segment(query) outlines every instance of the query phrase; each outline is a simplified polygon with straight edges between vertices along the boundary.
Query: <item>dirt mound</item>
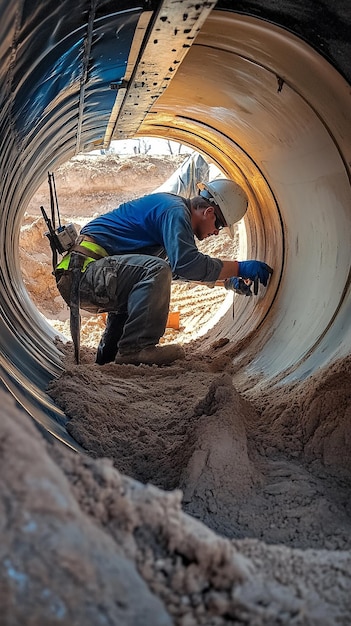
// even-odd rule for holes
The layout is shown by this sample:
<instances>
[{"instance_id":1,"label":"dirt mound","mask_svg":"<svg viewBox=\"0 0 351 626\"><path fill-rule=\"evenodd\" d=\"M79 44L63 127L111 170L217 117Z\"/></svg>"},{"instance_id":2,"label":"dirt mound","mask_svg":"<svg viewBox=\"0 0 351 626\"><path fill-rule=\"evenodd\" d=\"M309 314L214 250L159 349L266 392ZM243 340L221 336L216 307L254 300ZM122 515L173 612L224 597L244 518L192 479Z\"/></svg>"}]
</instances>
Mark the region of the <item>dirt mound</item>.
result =
<instances>
[{"instance_id":1,"label":"dirt mound","mask_svg":"<svg viewBox=\"0 0 351 626\"><path fill-rule=\"evenodd\" d=\"M163 489L182 489L184 510L199 518L215 531L232 538L252 537L272 543L283 543L295 548L351 549L350 469L339 461L350 455L347 438L334 438L327 464L319 451L325 440L323 430L312 429L318 423L331 423L336 433L346 433L351 425L336 405L332 415L329 406L324 415L320 406L315 413L310 408L316 406L322 384L327 385L328 372L319 373L304 391L289 396L309 405L309 412L301 411L301 418L297 418L291 401L289 405L295 417L295 428L282 426L279 400L274 405L274 395L270 395L270 407L265 417L259 414L259 403L254 399L244 399L233 386L229 362L224 358L221 372L211 352L197 352L190 343L185 361L164 368L108 364L102 367L94 364L94 351L87 349L83 352L83 367L74 365L71 344L60 347L66 354L66 370L58 380L53 380L47 391L69 417L67 431L93 457L109 457L118 470L144 483L150 482ZM302 427L306 433L303 446L298 432ZM223 347L222 352L230 351L230 343ZM344 361L337 366L339 371L346 367ZM351 392L348 391L348 406L351 406Z\"/></svg>"},{"instance_id":2,"label":"dirt mound","mask_svg":"<svg viewBox=\"0 0 351 626\"><path fill-rule=\"evenodd\" d=\"M182 155L175 155L151 156L147 155L125 156L113 155L95 156L78 156L58 168L54 173L54 180L58 198L59 209L63 217L71 220L75 218L82 218L84 222L91 218L94 214L108 211L115 208L123 202L151 192L163 184L184 161L186 157ZM37 191L28 206L27 213L31 215L40 215L39 207L43 204L47 211L50 207L48 183L44 182Z\"/></svg>"}]
</instances>

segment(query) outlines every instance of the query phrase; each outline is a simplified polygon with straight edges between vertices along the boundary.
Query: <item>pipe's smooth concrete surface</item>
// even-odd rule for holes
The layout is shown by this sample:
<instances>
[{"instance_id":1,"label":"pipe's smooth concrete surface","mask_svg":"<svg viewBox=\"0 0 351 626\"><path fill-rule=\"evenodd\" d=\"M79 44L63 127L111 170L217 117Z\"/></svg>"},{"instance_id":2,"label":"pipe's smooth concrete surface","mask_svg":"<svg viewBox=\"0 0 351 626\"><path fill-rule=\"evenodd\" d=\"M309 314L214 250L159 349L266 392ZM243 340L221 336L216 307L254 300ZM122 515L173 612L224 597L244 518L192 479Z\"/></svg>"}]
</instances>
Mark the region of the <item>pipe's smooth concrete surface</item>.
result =
<instances>
[{"instance_id":1,"label":"pipe's smooth concrete surface","mask_svg":"<svg viewBox=\"0 0 351 626\"><path fill-rule=\"evenodd\" d=\"M177 140L209 156L226 174L244 185L250 199L249 210L241 227L241 258L259 258L275 268L268 290L261 290L257 299L242 299L237 305L234 323L230 311L218 322L208 338L226 336L244 346L236 358L243 376L258 375L260 386L306 378L317 369L350 352L351 340L350 318L351 162L351 101L346 48L338 55L334 47L328 58L317 50L311 28L304 38L286 28L287 9L295 3L281 3L281 25L270 21L269 3L259 2L260 10L255 13L228 11L228 2L216 4L165 89L145 113L133 136L156 136ZM0 206L1 302L1 377L8 390L45 431L75 447L65 430L65 416L44 393L48 381L62 370L60 354L53 344L53 331L32 304L22 282L18 251L19 230L26 205L48 172L78 153L99 145L104 136L115 102L109 83L122 79L133 39L135 60L135 44L142 10L136 3L126 2L119 12L104 11L99 5L81 3L74 11L67 1L49 11L40 3L3 3L0 44L1 69L0 162L2 184ZM335 28L351 22L348 3L337 2L334 8ZM123 137L123 126L117 122L118 137Z\"/></svg>"}]
</instances>

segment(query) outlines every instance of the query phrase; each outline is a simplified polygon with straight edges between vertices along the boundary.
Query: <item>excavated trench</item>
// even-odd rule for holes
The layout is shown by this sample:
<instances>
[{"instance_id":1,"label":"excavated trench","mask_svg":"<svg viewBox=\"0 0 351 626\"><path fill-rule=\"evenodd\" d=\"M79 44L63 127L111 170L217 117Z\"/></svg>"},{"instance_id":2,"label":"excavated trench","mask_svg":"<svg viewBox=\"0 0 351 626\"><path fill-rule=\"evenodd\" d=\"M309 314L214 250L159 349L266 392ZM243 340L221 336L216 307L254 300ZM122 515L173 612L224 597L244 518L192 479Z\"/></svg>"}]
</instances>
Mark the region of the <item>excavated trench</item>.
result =
<instances>
[{"instance_id":1,"label":"excavated trench","mask_svg":"<svg viewBox=\"0 0 351 626\"><path fill-rule=\"evenodd\" d=\"M63 63L68 59L73 78L73 30L60 36L60 29L36 56L37 64L29 60L24 33L34 25L47 35L50 20L40 27L39 13L21 24L16 5L10 7L3 22L5 59L1 77L5 96L1 114L3 186L1 200L1 376L6 388L49 439L60 440L75 450L87 449L93 457L123 455L121 472L166 489L182 488L185 510L222 535L236 538L239 548L263 573L268 561L255 554L255 545L238 541L250 537L295 548L332 549L334 566L345 574L335 608L322 582L320 592L329 623L347 623L351 610L343 590L349 583L350 518L349 501L350 324L350 199L351 126L350 87L345 77L310 45L287 30L260 18L223 10L212 11L170 83L145 115L134 136L164 136L190 146L202 153L245 187L251 203L240 237L239 257L263 259L275 269L267 291L237 303L234 320L229 309L209 332L191 347L186 365L164 373L106 366L97 372L86 353L86 372L66 362L53 340L54 332L34 307L23 284L18 257L19 230L26 206L48 171L67 161L75 152L90 148L99 133L88 108L81 127L77 128L77 96L72 83L59 86ZM84 480L88 463L63 462L66 475ZM299 611L291 607L281 620L265 612L261 623L290 623ZM124 408L119 427L123 434L111 451L111 434L118 418L117 405ZM36 86L37 108L25 104L24 92L30 81ZM108 524L107 501L99 501L102 524ZM213 600L208 605L227 619L230 613ZM306 609L320 625L321 616L314 604ZM108 377L110 386L101 403L101 388ZM89 515L88 497L81 496L80 504ZM319 557L310 551L305 560L315 564ZM200 617L194 623L223 624ZM249 610L263 604L257 595ZM136 433L140 447L130 450ZM271 601L275 591L267 587L266 592ZM306 556L294 554L293 563ZM65 2L60 9L62 17L67 9ZM151 460L148 448L156 450Z\"/></svg>"}]
</instances>

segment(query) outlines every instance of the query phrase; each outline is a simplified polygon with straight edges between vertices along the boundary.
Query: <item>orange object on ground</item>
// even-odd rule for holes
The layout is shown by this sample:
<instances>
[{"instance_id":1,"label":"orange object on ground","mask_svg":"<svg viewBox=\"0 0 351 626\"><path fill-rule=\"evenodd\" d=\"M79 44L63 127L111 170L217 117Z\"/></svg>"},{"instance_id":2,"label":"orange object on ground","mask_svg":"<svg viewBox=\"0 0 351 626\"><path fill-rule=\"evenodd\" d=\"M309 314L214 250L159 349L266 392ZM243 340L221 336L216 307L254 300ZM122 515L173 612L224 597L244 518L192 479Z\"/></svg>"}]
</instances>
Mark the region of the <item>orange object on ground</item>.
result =
<instances>
[{"instance_id":1,"label":"orange object on ground","mask_svg":"<svg viewBox=\"0 0 351 626\"><path fill-rule=\"evenodd\" d=\"M167 319L166 328L172 328L176 330L179 330L179 326L180 316L179 310L174 312L170 312Z\"/></svg>"},{"instance_id":2,"label":"orange object on ground","mask_svg":"<svg viewBox=\"0 0 351 626\"><path fill-rule=\"evenodd\" d=\"M179 330L180 315L179 311L174 311L176 312L170 312L167 319L166 328L172 328L176 330ZM100 316L105 324L106 324L107 318L108 313L101 313Z\"/></svg>"}]
</instances>

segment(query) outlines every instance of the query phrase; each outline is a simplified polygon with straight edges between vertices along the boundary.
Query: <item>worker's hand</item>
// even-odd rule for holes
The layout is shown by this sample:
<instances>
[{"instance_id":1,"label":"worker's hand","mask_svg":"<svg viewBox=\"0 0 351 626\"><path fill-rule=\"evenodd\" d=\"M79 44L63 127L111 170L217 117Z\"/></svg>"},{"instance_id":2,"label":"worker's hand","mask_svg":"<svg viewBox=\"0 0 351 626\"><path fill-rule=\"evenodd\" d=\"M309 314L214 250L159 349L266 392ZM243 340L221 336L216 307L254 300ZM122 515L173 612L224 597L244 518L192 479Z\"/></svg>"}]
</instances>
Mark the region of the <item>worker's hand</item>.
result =
<instances>
[{"instance_id":1,"label":"worker's hand","mask_svg":"<svg viewBox=\"0 0 351 626\"><path fill-rule=\"evenodd\" d=\"M273 269L265 263L255 260L251 260L247 261L242 261L238 262L238 274L241 278L245 279L249 279L254 282L254 281L259 282L264 286L266 286L269 278L272 273L273 273Z\"/></svg>"},{"instance_id":2,"label":"worker's hand","mask_svg":"<svg viewBox=\"0 0 351 626\"><path fill-rule=\"evenodd\" d=\"M224 280L224 286L226 290L231 290L240 295L252 296L251 285L251 281L245 282L242 278L238 277L232 277Z\"/></svg>"}]
</instances>

